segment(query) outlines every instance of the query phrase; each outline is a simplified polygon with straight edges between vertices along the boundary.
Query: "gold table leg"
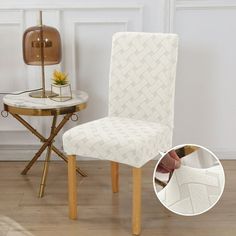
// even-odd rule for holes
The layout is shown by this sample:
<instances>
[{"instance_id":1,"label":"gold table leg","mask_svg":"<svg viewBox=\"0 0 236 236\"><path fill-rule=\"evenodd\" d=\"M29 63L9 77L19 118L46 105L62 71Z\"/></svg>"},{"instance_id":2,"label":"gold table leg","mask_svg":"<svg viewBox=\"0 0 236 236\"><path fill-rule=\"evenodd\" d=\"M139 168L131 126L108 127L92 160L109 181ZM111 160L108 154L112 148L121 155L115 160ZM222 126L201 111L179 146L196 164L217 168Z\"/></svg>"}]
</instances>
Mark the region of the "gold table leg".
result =
<instances>
[{"instance_id":1,"label":"gold table leg","mask_svg":"<svg viewBox=\"0 0 236 236\"><path fill-rule=\"evenodd\" d=\"M52 150L62 159L67 163L68 163L68 158L63 154L65 153L63 153L54 146L52 144ZM87 173L82 170L81 170L77 165L76 170L81 176L86 177L88 176Z\"/></svg>"},{"instance_id":2,"label":"gold table leg","mask_svg":"<svg viewBox=\"0 0 236 236\"><path fill-rule=\"evenodd\" d=\"M23 176L25 173L26 175L28 171L43 152L50 144L54 139L55 137L61 129L70 118L72 115L71 113L64 116L64 117L57 127L55 127L54 131L44 143L38 151L33 158L28 164L22 172Z\"/></svg>"},{"instance_id":3,"label":"gold table leg","mask_svg":"<svg viewBox=\"0 0 236 236\"><path fill-rule=\"evenodd\" d=\"M46 182L48 171L51 154L52 148L52 142L51 142L48 147L45 161L44 163L44 167L42 176L40 186L39 192L39 196L40 198L44 196L44 193ZM50 135L52 135L55 129L57 119L57 115L54 115L52 124L51 128L51 132Z\"/></svg>"},{"instance_id":4,"label":"gold table leg","mask_svg":"<svg viewBox=\"0 0 236 236\"><path fill-rule=\"evenodd\" d=\"M45 185L46 181L51 154L51 151L53 151L62 159L67 163L68 163L68 158L59 150L53 145L54 139L59 132L70 118L73 114L74 113L70 113L64 116L60 123L56 126L57 115L53 116L53 121L49 138L46 138L41 134L27 122L20 116L16 114L12 113L10 114L15 118L33 134L41 140L39 141L43 142L43 144L39 150L37 152L32 159L21 173L22 175L26 175L27 173L33 165L38 159L44 151L47 147L48 148L46 158L44 163L44 167L41 181L39 193L39 197L42 197L44 194ZM78 167L76 167L76 171L82 176L85 177L87 176L86 172L85 172Z\"/></svg>"},{"instance_id":5,"label":"gold table leg","mask_svg":"<svg viewBox=\"0 0 236 236\"><path fill-rule=\"evenodd\" d=\"M27 122L21 117L19 115L11 113L11 115L15 118L23 125L29 130L30 130L32 134L33 134L40 139L41 142L47 142L47 139L42 135ZM24 175L26 175L29 170L37 160L40 156L41 154L45 149L45 147L41 153L40 149L39 149L38 153L40 150L40 155L37 155L37 152L35 155L31 161L30 161L26 167L22 172L21 174ZM53 145L52 146L52 151L53 151L62 159L66 162L68 162L66 155L59 150ZM84 177L86 177L87 176L86 172L82 171L78 166L76 169L79 174Z\"/></svg>"}]
</instances>

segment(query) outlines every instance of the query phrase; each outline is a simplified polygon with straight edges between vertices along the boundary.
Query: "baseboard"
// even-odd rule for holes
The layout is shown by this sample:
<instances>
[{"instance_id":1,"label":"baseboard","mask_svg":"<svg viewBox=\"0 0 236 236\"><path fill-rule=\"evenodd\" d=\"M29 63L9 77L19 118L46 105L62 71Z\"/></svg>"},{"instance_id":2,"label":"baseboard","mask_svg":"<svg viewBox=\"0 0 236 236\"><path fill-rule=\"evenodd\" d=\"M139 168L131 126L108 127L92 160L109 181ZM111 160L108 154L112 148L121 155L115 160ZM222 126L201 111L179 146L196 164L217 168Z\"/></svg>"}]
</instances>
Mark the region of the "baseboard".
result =
<instances>
[{"instance_id":1,"label":"baseboard","mask_svg":"<svg viewBox=\"0 0 236 236\"><path fill-rule=\"evenodd\" d=\"M0 145L0 161L26 161L31 160L40 147L40 145ZM216 149L218 150L212 150L220 160L236 160L236 150ZM77 158L80 160L94 160L93 158L81 157ZM52 160L61 160L53 153L52 156ZM43 155L38 159L40 160L44 160L44 155Z\"/></svg>"},{"instance_id":2,"label":"baseboard","mask_svg":"<svg viewBox=\"0 0 236 236\"><path fill-rule=\"evenodd\" d=\"M27 161L31 160L40 147L40 145L0 145L0 161ZM52 151L52 155L51 160L60 161L63 159L58 158ZM95 160L92 158L78 157L79 160ZM41 155L42 156L38 159L40 160L44 160L46 151Z\"/></svg>"},{"instance_id":3,"label":"baseboard","mask_svg":"<svg viewBox=\"0 0 236 236\"><path fill-rule=\"evenodd\" d=\"M236 160L236 149L235 151L233 150L212 150L217 157L221 160Z\"/></svg>"}]
</instances>

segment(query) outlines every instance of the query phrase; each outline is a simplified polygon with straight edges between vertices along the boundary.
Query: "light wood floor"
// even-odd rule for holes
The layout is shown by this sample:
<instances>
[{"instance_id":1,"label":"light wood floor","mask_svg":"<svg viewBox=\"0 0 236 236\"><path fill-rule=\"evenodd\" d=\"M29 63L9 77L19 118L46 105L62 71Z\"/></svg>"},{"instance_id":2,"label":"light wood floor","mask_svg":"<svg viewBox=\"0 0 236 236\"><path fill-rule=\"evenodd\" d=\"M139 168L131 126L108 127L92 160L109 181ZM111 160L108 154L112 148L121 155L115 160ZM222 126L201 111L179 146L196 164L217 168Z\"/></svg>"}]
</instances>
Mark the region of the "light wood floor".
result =
<instances>
[{"instance_id":1,"label":"light wood floor","mask_svg":"<svg viewBox=\"0 0 236 236\"><path fill-rule=\"evenodd\" d=\"M25 162L0 162L0 236L53 236L122 236L131 235L131 168L124 166L120 166L120 192L117 194L112 194L110 180L110 167L109 162L97 161L82 161L80 166L88 172L89 177L85 178L78 177L79 181L79 219L75 221L68 220L67 195L67 176L66 165L61 162L52 162L50 168L47 188L45 197L42 199L37 198L38 189L42 168L42 163L37 163L32 169L27 176L21 176L20 171L24 168ZM178 216L171 213L162 206L156 198L152 185L152 173L155 165L155 161L150 163L144 167L143 176L143 200L142 223L143 225L142 236L183 236L187 235L206 236L236 236L236 161L223 161L226 175L226 187L222 198L218 204L209 212L199 216L191 217Z\"/></svg>"}]
</instances>

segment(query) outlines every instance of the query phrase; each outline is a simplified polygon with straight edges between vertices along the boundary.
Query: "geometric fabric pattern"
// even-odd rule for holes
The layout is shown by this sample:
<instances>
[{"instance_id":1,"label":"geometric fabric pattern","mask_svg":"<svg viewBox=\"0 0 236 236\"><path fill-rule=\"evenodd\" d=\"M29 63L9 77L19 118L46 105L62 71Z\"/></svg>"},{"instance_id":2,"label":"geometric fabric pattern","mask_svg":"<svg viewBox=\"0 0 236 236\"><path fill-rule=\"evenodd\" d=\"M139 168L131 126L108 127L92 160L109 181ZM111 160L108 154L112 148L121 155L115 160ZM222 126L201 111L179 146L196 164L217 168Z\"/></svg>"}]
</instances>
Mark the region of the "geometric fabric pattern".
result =
<instances>
[{"instance_id":1,"label":"geometric fabric pattern","mask_svg":"<svg viewBox=\"0 0 236 236\"><path fill-rule=\"evenodd\" d=\"M225 181L223 168L219 165L204 169L188 167L188 166L181 165L180 168L175 170L171 178L166 187L157 193L157 195L162 204L172 211L179 214L188 215L194 215L199 214L204 212L214 205L218 200L222 193L224 186L224 181Z\"/></svg>"},{"instance_id":2,"label":"geometric fabric pattern","mask_svg":"<svg viewBox=\"0 0 236 236\"><path fill-rule=\"evenodd\" d=\"M116 33L113 37L113 47L112 47L109 94L109 116L119 116L159 123L173 128L174 100L176 67L177 57L177 47L178 41L176 35L171 34L139 33L130 32L128 33Z\"/></svg>"},{"instance_id":3,"label":"geometric fabric pattern","mask_svg":"<svg viewBox=\"0 0 236 236\"><path fill-rule=\"evenodd\" d=\"M159 151L165 150L171 148L171 143L173 130L174 96L175 80L177 57L177 49L178 39L176 35L172 34L124 32L113 35L109 86L109 102L108 117L93 122L89 122L66 132L63 137L63 142L64 150L69 154L74 154L102 159L111 160L137 167L140 167L148 161L158 155Z\"/></svg>"},{"instance_id":4,"label":"geometric fabric pattern","mask_svg":"<svg viewBox=\"0 0 236 236\"><path fill-rule=\"evenodd\" d=\"M171 143L171 140L169 134L170 130L169 127L152 122L149 122L127 118L117 117L107 117L86 123L73 128L66 132L63 136L64 149L67 154L75 154L87 157L96 157L96 158L114 161L136 167L140 167L150 160L156 157L159 150L167 150Z\"/></svg>"}]
</instances>

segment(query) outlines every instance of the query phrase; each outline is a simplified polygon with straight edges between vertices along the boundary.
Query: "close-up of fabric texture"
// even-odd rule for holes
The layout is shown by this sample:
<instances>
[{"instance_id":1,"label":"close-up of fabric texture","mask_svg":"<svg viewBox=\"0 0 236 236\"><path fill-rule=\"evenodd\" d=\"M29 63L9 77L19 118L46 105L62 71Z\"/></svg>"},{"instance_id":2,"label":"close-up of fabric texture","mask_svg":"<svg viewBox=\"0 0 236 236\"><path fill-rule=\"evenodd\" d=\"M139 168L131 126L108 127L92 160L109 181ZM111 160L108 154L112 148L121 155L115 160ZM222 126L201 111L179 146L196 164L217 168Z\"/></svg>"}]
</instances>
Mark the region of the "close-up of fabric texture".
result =
<instances>
[{"instance_id":1,"label":"close-up of fabric texture","mask_svg":"<svg viewBox=\"0 0 236 236\"><path fill-rule=\"evenodd\" d=\"M217 202L219 198L222 193L224 187L224 183L225 179L223 169L220 165L218 165L208 168L202 169L198 168L194 168L182 165L179 169L175 170L169 182L166 187L157 193L157 195L162 204L172 211L179 214L190 215L196 215L202 213L207 210Z\"/></svg>"}]
</instances>

